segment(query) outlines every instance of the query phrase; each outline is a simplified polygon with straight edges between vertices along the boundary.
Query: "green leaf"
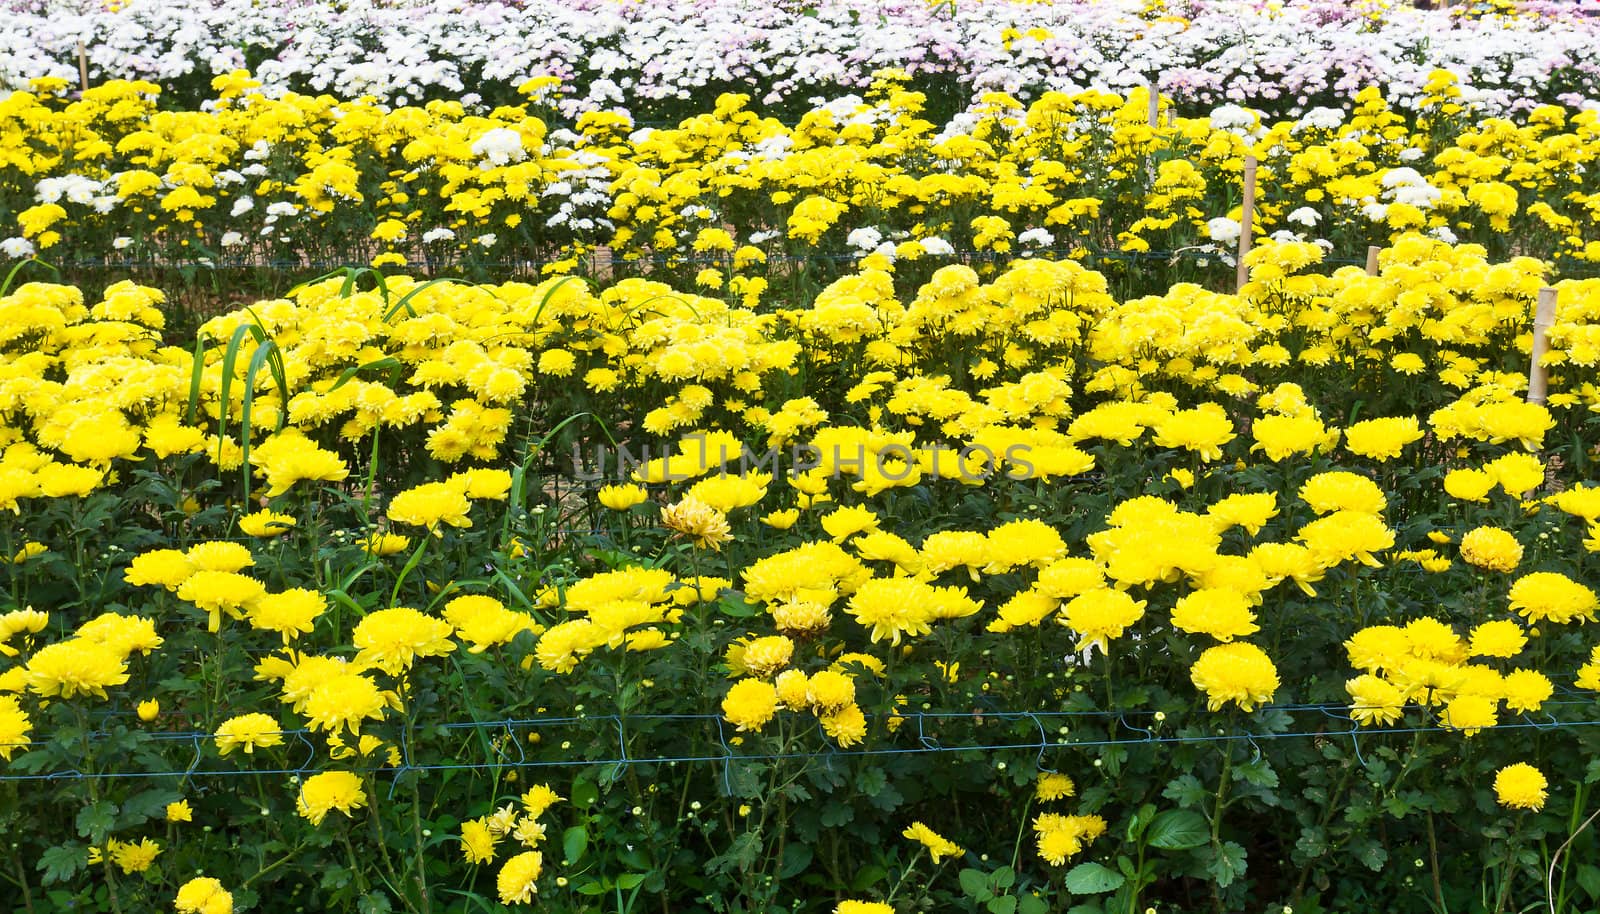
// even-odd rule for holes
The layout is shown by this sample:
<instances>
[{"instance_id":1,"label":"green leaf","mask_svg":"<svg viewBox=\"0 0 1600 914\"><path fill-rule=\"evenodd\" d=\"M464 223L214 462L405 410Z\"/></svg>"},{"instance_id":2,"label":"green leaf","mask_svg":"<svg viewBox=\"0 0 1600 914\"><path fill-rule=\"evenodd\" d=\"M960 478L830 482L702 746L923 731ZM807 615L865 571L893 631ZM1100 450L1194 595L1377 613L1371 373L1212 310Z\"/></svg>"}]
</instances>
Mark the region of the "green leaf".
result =
<instances>
[{"instance_id":1,"label":"green leaf","mask_svg":"<svg viewBox=\"0 0 1600 914\"><path fill-rule=\"evenodd\" d=\"M785 848L779 872L779 879L789 879L797 876L808 868L814 859L814 853L810 845L799 843L790 843Z\"/></svg>"},{"instance_id":2,"label":"green leaf","mask_svg":"<svg viewBox=\"0 0 1600 914\"><path fill-rule=\"evenodd\" d=\"M623 874L617 878L616 883L617 887L624 890L631 890L638 886L648 877L647 873L628 872Z\"/></svg>"},{"instance_id":3,"label":"green leaf","mask_svg":"<svg viewBox=\"0 0 1600 914\"><path fill-rule=\"evenodd\" d=\"M856 785L861 794L869 798L877 796L887 785L888 781L887 776L881 768L875 767L867 767L856 776Z\"/></svg>"},{"instance_id":4,"label":"green leaf","mask_svg":"<svg viewBox=\"0 0 1600 914\"><path fill-rule=\"evenodd\" d=\"M32 257L18 262L9 272L4 281L0 283L0 296L6 295L15 279L22 269L26 266L35 264L50 271L56 281L60 280L60 271L54 266Z\"/></svg>"},{"instance_id":5,"label":"green leaf","mask_svg":"<svg viewBox=\"0 0 1600 914\"><path fill-rule=\"evenodd\" d=\"M79 836L88 838L95 846L104 843L107 834L114 826L119 809L117 805L106 801L100 801L80 810L76 818L76 824Z\"/></svg>"},{"instance_id":6,"label":"green leaf","mask_svg":"<svg viewBox=\"0 0 1600 914\"><path fill-rule=\"evenodd\" d=\"M1382 805L1386 812L1398 819L1403 818L1413 810L1413 806L1406 797L1398 795L1383 798Z\"/></svg>"},{"instance_id":7,"label":"green leaf","mask_svg":"<svg viewBox=\"0 0 1600 914\"><path fill-rule=\"evenodd\" d=\"M1207 873L1219 887L1226 888L1246 871L1246 850L1238 844L1230 841L1222 844L1219 850L1214 851L1206 866Z\"/></svg>"},{"instance_id":8,"label":"green leaf","mask_svg":"<svg viewBox=\"0 0 1600 914\"><path fill-rule=\"evenodd\" d=\"M575 826L567 829L563 832L562 844L565 857L565 863L570 866L580 861L587 849L588 837L586 828L582 826Z\"/></svg>"},{"instance_id":9,"label":"green leaf","mask_svg":"<svg viewBox=\"0 0 1600 914\"><path fill-rule=\"evenodd\" d=\"M891 812L904 802L904 796L891 784L886 783L875 795L869 798L869 802L876 808L885 812Z\"/></svg>"},{"instance_id":10,"label":"green leaf","mask_svg":"<svg viewBox=\"0 0 1600 914\"><path fill-rule=\"evenodd\" d=\"M859 870L850 884L850 889L854 892L865 892L878 883L884 881L888 875L887 870L881 866L869 865Z\"/></svg>"},{"instance_id":11,"label":"green leaf","mask_svg":"<svg viewBox=\"0 0 1600 914\"><path fill-rule=\"evenodd\" d=\"M1040 896L1033 894L1020 895L1018 914L1045 914L1049 909L1048 905Z\"/></svg>"},{"instance_id":12,"label":"green leaf","mask_svg":"<svg viewBox=\"0 0 1600 914\"><path fill-rule=\"evenodd\" d=\"M600 795L598 789L593 782L585 780L574 781L572 789L572 796L571 801L575 808L586 808L594 804Z\"/></svg>"},{"instance_id":13,"label":"green leaf","mask_svg":"<svg viewBox=\"0 0 1600 914\"><path fill-rule=\"evenodd\" d=\"M1260 758L1250 762L1238 765L1233 768L1233 779L1241 780L1260 787L1275 788L1279 785L1279 779L1276 772L1265 758Z\"/></svg>"},{"instance_id":14,"label":"green leaf","mask_svg":"<svg viewBox=\"0 0 1600 914\"><path fill-rule=\"evenodd\" d=\"M854 818L854 810L849 806L842 804L831 804L823 810L819 818L822 825L829 828L838 828L849 824Z\"/></svg>"},{"instance_id":15,"label":"green leaf","mask_svg":"<svg viewBox=\"0 0 1600 914\"><path fill-rule=\"evenodd\" d=\"M752 618L762 611L761 608L749 602L740 594L731 591L724 594L718 601L718 607L724 615L736 618Z\"/></svg>"},{"instance_id":16,"label":"green leaf","mask_svg":"<svg viewBox=\"0 0 1600 914\"><path fill-rule=\"evenodd\" d=\"M1087 862L1076 866L1066 874L1064 884L1068 891L1074 894L1097 894L1113 891L1121 887L1127 881L1123 875L1099 863Z\"/></svg>"},{"instance_id":17,"label":"green leaf","mask_svg":"<svg viewBox=\"0 0 1600 914\"><path fill-rule=\"evenodd\" d=\"M1147 803L1142 805L1130 820L1127 830L1127 840L1132 841L1137 841L1150 823L1156 812L1156 806Z\"/></svg>"},{"instance_id":18,"label":"green leaf","mask_svg":"<svg viewBox=\"0 0 1600 914\"><path fill-rule=\"evenodd\" d=\"M991 877L994 885L1000 890L1006 890L1016 883L1016 872L1009 866L1001 866L994 871Z\"/></svg>"},{"instance_id":19,"label":"green leaf","mask_svg":"<svg viewBox=\"0 0 1600 914\"><path fill-rule=\"evenodd\" d=\"M980 903L985 902L994 896L989 888L989 881L987 876L979 870L971 868L963 868L958 875L958 879L964 894Z\"/></svg>"},{"instance_id":20,"label":"green leaf","mask_svg":"<svg viewBox=\"0 0 1600 914\"><path fill-rule=\"evenodd\" d=\"M1590 864L1583 864L1578 867L1576 878L1579 885L1588 895L1591 900L1600 900L1600 867Z\"/></svg>"},{"instance_id":21,"label":"green leaf","mask_svg":"<svg viewBox=\"0 0 1600 914\"><path fill-rule=\"evenodd\" d=\"M1185 850L1201 846L1209 840L1209 829L1205 819L1198 813L1191 810L1168 810L1154 816L1145 834L1149 846L1166 850Z\"/></svg>"},{"instance_id":22,"label":"green leaf","mask_svg":"<svg viewBox=\"0 0 1600 914\"><path fill-rule=\"evenodd\" d=\"M46 885L66 882L87 865L87 857L84 846L74 843L70 843L48 848L40 856L37 866L43 873L42 883Z\"/></svg>"},{"instance_id":23,"label":"green leaf","mask_svg":"<svg viewBox=\"0 0 1600 914\"><path fill-rule=\"evenodd\" d=\"M730 865L726 871L752 869L764 850L762 845L760 833L752 831L743 833L735 837L725 857L729 860Z\"/></svg>"},{"instance_id":24,"label":"green leaf","mask_svg":"<svg viewBox=\"0 0 1600 914\"><path fill-rule=\"evenodd\" d=\"M608 890L608 886L601 882L596 880L590 880L574 886L575 890L580 894L592 896L597 896L604 893Z\"/></svg>"},{"instance_id":25,"label":"green leaf","mask_svg":"<svg viewBox=\"0 0 1600 914\"><path fill-rule=\"evenodd\" d=\"M1006 895L991 899L986 903L986 907L990 914L1015 914L1018 902L1015 896Z\"/></svg>"},{"instance_id":26,"label":"green leaf","mask_svg":"<svg viewBox=\"0 0 1600 914\"><path fill-rule=\"evenodd\" d=\"M1373 872L1381 872L1387 863L1388 853L1382 845L1370 839L1359 842L1352 847L1356 858Z\"/></svg>"},{"instance_id":27,"label":"green leaf","mask_svg":"<svg viewBox=\"0 0 1600 914\"><path fill-rule=\"evenodd\" d=\"M1184 774L1172 780L1163 791L1163 796L1176 802L1182 807L1189 807L1198 805L1210 796L1209 792L1196 776L1189 774Z\"/></svg>"},{"instance_id":28,"label":"green leaf","mask_svg":"<svg viewBox=\"0 0 1600 914\"><path fill-rule=\"evenodd\" d=\"M176 791L164 788L152 788L133 795L123 802L118 819L118 828L133 828L159 817L164 817L166 805L179 799L181 795Z\"/></svg>"}]
</instances>

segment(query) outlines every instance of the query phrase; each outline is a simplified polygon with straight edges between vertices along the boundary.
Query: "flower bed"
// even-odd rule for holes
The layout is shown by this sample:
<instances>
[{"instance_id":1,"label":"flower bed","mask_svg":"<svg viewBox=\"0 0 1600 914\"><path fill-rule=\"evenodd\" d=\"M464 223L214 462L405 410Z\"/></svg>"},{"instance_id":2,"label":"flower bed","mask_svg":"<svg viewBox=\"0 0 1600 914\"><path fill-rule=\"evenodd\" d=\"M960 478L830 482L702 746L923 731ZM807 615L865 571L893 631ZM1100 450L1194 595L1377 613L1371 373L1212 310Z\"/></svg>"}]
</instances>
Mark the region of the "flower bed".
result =
<instances>
[{"instance_id":1,"label":"flower bed","mask_svg":"<svg viewBox=\"0 0 1600 914\"><path fill-rule=\"evenodd\" d=\"M881 268L854 270L802 305L756 309L633 278L595 289L571 278L484 286L338 276L205 322L194 339L163 346L160 292L120 283L90 306L70 287L28 283L0 299L7 446L0 463L10 613L0 617L0 747L14 890L48 906L97 898L114 910L231 905L465 910L499 901L587 911L597 898L681 910L944 908L1233 908L1247 897L1303 907L1368 897L1529 902L1542 887L1545 858L1578 821L1596 684L1587 565L1600 498L1584 481L1593 449L1596 282L1557 282L1548 407L1525 402L1531 312L1548 265L1409 235L1381 255L1379 273L1323 266L1318 245L1270 242L1249 255L1253 279L1238 297L1181 284L1161 295L1118 300L1102 275L1071 262L1020 259L988 275L945 265L907 296Z\"/></svg>"},{"instance_id":2,"label":"flower bed","mask_svg":"<svg viewBox=\"0 0 1600 914\"><path fill-rule=\"evenodd\" d=\"M82 15L18 7L4 24L0 119L0 595L0 909L39 912L646 910L756 914L978 912L1591 910L1600 900L1591 817L1600 663L1592 553L1600 552L1600 377L1600 136L1590 54L1596 27L1579 5L1475 3L1447 12L1333 3L749 4L200 5L189 11L138 1ZM96 86L74 92L80 39Z\"/></svg>"},{"instance_id":3,"label":"flower bed","mask_svg":"<svg viewBox=\"0 0 1600 914\"><path fill-rule=\"evenodd\" d=\"M776 5L727 0L689 4L652 2L320 4L133 0L85 13L11 0L14 12L0 28L12 55L0 65L0 83L19 87L39 75L78 79L77 44L85 43L91 79L146 79L164 86L175 105L199 104L211 79L241 67L256 69L271 87L351 99L369 94L387 102L475 99L489 105L516 102L515 89L527 79L553 75L569 83L563 115L621 107L642 120L675 122L721 91L741 92L780 111L803 113L813 96L863 90L879 68L903 68L924 81L917 87L958 108L988 91L1004 91L1030 101L1043 91L1095 88L1126 92L1152 77L1190 113L1228 103L1266 105L1279 114L1297 114L1316 106L1342 107L1366 84L1390 86L1403 105L1421 99L1430 70L1449 69L1477 88L1496 114L1559 100L1576 105L1600 97L1593 55L1594 3L1471 4L1451 12L1416 10L1410 4L1321 0L1264 5L1233 0L930 3L842 0Z\"/></svg>"},{"instance_id":4,"label":"flower bed","mask_svg":"<svg viewBox=\"0 0 1600 914\"><path fill-rule=\"evenodd\" d=\"M218 97L196 111L158 111L150 85L114 82L69 102L49 83L1 102L13 151L0 169L0 250L13 258L34 254L103 288L106 270L174 269L253 269L300 279L349 263L479 279L571 273L642 277L759 302L803 300L859 263L898 262L900 279L919 283L949 263L1003 263L1019 255L1075 257L1108 271L1126 294L1160 293L1171 284L1232 273L1245 158L1259 160L1254 226L1262 236L1320 243L1335 261L1364 264L1367 248L1421 230L1443 240L1482 243L1494 256L1529 255L1553 261L1565 275L1587 275L1600 253L1595 227L1597 113L1546 105L1515 119L1489 117L1465 100L1458 79L1441 70L1431 76L1416 116L1403 116L1373 87L1357 92L1352 113L1320 108L1296 120L1270 121L1234 105L1204 117L1171 119L1170 100L1160 99L1153 129L1147 92L1049 94L1028 106L1001 94L940 127L924 117L927 98L905 88L905 74L882 73L866 100L850 97L815 107L792 126L756 115L734 94L672 129L640 129L621 114L589 114L572 129L550 129L538 115L553 84L533 85L529 103L475 116L453 102L398 109L300 96L269 100L245 73L217 79Z\"/></svg>"}]
</instances>

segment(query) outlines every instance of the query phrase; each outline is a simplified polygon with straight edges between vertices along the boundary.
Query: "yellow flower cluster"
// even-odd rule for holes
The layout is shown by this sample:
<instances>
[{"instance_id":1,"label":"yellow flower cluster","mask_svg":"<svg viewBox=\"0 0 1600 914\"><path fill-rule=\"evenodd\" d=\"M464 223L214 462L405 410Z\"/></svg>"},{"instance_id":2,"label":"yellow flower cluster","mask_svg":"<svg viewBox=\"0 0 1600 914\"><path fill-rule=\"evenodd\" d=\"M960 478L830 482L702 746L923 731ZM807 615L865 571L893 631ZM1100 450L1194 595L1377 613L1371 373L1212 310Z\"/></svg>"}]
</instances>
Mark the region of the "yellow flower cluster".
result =
<instances>
[{"instance_id":1,"label":"yellow flower cluster","mask_svg":"<svg viewBox=\"0 0 1600 914\"><path fill-rule=\"evenodd\" d=\"M475 663L526 704L635 699L655 685L632 665L727 671L729 683L675 697L729 729L728 745L809 739L839 750L902 738L913 707L1015 688L1010 663L1106 673L1103 693L1042 678L1036 698L1108 715L1134 669L1199 714L1249 715L1305 687L1289 658L1309 601L1358 674L1346 684L1351 717L1364 726L1433 722L1468 735L1549 703L1556 667L1522 653L1535 636L1576 657L1600 603L1576 555L1600 551L1600 488L1561 484L1573 464L1546 455L1600 403L1586 342L1600 314L1600 283L1559 282L1548 406L1525 401L1534 300L1552 265L1406 233L1381 255L1378 272L1328 267L1317 244L1264 243L1248 259L1252 280L1236 295L1187 284L1121 301L1106 276L1073 261L1033 258L907 271L910 252L876 253L808 297L775 305L737 291L720 299L634 276L600 287L562 279L469 286L390 277L376 290L330 278L204 322L197 347L165 342L159 292L119 283L90 306L73 287L29 283L0 301L0 504L16 521L5 564L17 582L48 580L77 542L73 523L31 525L34 517L78 519L165 474L186 481L163 511L127 510L142 532L107 583L142 608L76 616L19 609L0 615L0 758L29 750L46 715L120 697L147 724L198 716L226 766L284 754L285 734L307 728L337 766L301 782L295 808L312 825L380 803L364 768L402 765L402 748L441 671ZM529 903L543 871L541 816L555 796L533 791L522 802L459 826L466 862L487 865L506 836L521 845L494 877L503 904ZM224 687L203 710L183 696L149 695L151 658L179 663L167 642L244 645L252 666L232 671L276 707L232 706ZM1033 822L1040 858L1056 866L1078 855L1108 827L1100 816L1042 812ZM554 455L563 433L593 444L603 432L632 446L666 440L588 486L566 487L591 457ZM843 219L838 183L818 182L799 197L788 230L808 238ZM1471 597L1427 612L1368 596L1417 577ZM896 206L966 191L875 178ZM100 852L129 873L156 860L148 844L117 839ZM1015 231L980 213L970 223L986 250L1022 245ZM732 230L703 225L690 245L701 253L740 253ZM758 447L804 450L804 466L745 466ZM917 822L905 833L943 861L962 849ZM926 138L995 184L983 150ZM1514 775L1500 794L1509 806L1534 808L1533 779ZM1316 179L1331 194L1379 193L1336 170ZM1076 795L1072 780L1052 775L1034 788L1041 803ZM1195 181L1169 160L1157 169L1174 195ZM860 132L817 116L803 126L820 137ZM1038 145L1048 122L1028 111L1017 134ZM1600 687L1600 658L1591 654L1576 685ZM682 201L637 199L664 222ZM716 180L776 166L756 158L743 173L705 165ZM1209 134L1218 163L1242 149ZM797 144L824 163L839 145ZM1094 109L1116 119L1121 100L1103 98ZM658 174L628 193L673 185ZM1571 456L1593 457L1580 431Z\"/></svg>"},{"instance_id":2,"label":"yellow flower cluster","mask_svg":"<svg viewBox=\"0 0 1600 914\"><path fill-rule=\"evenodd\" d=\"M551 258L563 272L602 246L613 260L662 260L697 268L696 284L755 302L767 291L771 253L840 247L859 228L878 233L864 249L874 266L941 256L951 247L1010 258L1043 236L1066 251L1091 245L1134 253L1205 245L1218 236L1209 223L1239 217L1235 190L1247 154L1261 161L1256 225L1262 234L1307 228L1355 250L1417 230L1493 239L1512 230L1542 256L1600 260L1600 240L1591 232L1596 198L1581 177L1595 160L1600 117L1545 104L1517 119L1474 117L1455 76L1435 72L1419 118L1410 123L1373 87L1355 94L1349 116L1245 125L1207 117L1148 124L1146 93L1047 92L1028 106L1000 92L984 96L967 128L942 130L925 116L926 97L904 89L904 74L884 73L855 108L822 105L789 124L751 112L747 95L723 95L710 110L667 129L639 130L622 112L585 113L571 129L552 130L524 104L475 115L455 100L390 108L373 100L264 94L246 72L219 76L205 110L163 111L154 84L111 80L70 101L49 87L12 93L0 106L6 165L27 182L65 181L48 195L15 199L15 225L0 230L47 254L269 259L312 251L375 264Z\"/></svg>"}]
</instances>

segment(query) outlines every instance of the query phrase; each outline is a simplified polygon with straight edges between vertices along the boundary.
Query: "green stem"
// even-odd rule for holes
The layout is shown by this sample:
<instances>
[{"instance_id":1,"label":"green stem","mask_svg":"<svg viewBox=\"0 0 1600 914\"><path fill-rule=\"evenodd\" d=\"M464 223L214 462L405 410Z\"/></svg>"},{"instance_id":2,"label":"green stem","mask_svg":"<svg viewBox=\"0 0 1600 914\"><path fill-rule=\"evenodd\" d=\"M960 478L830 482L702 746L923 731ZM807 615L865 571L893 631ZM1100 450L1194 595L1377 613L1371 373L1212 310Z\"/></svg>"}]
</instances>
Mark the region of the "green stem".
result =
<instances>
[{"instance_id":1,"label":"green stem","mask_svg":"<svg viewBox=\"0 0 1600 914\"><path fill-rule=\"evenodd\" d=\"M370 526L370 504L375 492L375 480L379 459L380 430L379 426L375 425L372 432L373 438L370 462L362 502L362 522L364 526Z\"/></svg>"},{"instance_id":2,"label":"green stem","mask_svg":"<svg viewBox=\"0 0 1600 914\"><path fill-rule=\"evenodd\" d=\"M427 914L431 911L431 899L426 876L426 847L423 832L420 809L421 800L420 779L413 784L411 808L411 820L413 836L415 861L415 872L414 876L420 895L422 911ZM416 695L407 693L405 724L403 735L408 756L414 743Z\"/></svg>"},{"instance_id":3,"label":"green stem","mask_svg":"<svg viewBox=\"0 0 1600 914\"><path fill-rule=\"evenodd\" d=\"M259 879L276 870L291 860L308 845L303 840L284 855L269 865L261 869L243 882L241 888L247 888Z\"/></svg>"},{"instance_id":4,"label":"green stem","mask_svg":"<svg viewBox=\"0 0 1600 914\"><path fill-rule=\"evenodd\" d=\"M108 890L108 895L112 911L116 914L122 914L122 910L117 883L113 869L111 857L109 853L102 851L102 864Z\"/></svg>"},{"instance_id":5,"label":"green stem","mask_svg":"<svg viewBox=\"0 0 1600 914\"><path fill-rule=\"evenodd\" d=\"M1437 842L1433 817L1433 813L1429 810L1425 819L1428 839L1431 881L1440 914L1446 914L1447 910L1442 891L1442 885L1439 868Z\"/></svg>"},{"instance_id":6,"label":"green stem","mask_svg":"<svg viewBox=\"0 0 1600 914\"><path fill-rule=\"evenodd\" d=\"M1113 685L1111 643L1109 639L1103 642L1106 692L1106 710L1115 709L1114 684Z\"/></svg>"},{"instance_id":7,"label":"green stem","mask_svg":"<svg viewBox=\"0 0 1600 914\"><path fill-rule=\"evenodd\" d=\"M366 880L359 861L348 835L348 829L340 828L340 839L346 851L347 859L352 875L355 880L359 892L363 897L369 893L370 883Z\"/></svg>"},{"instance_id":8,"label":"green stem","mask_svg":"<svg viewBox=\"0 0 1600 914\"><path fill-rule=\"evenodd\" d=\"M894 898L906 880L924 852L924 848L919 845L911 860L904 869L899 879L885 898L884 903L891 904Z\"/></svg>"},{"instance_id":9,"label":"green stem","mask_svg":"<svg viewBox=\"0 0 1600 914\"><path fill-rule=\"evenodd\" d=\"M1011 861L1011 867L1014 872L1019 865L1021 848L1028 823L1028 813L1035 798L1034 794L1030 794L1025 802L1020 818Z\"/></svg>"},{"instance_id":10,"label":"green stem","mask_svg":"<svg viewBox=\"0 0 1600 914\"><path fill-rule=\"evenodd\" d=\"M381 859L390 880L389 884L410 910L415 908L407 898L404 892L399 891L397 887L404 884L389 850L389 842L375 801L368 804L370 820L374 827ZM369 774L365 779L369 795L375 799L377 793L374 779Z\"/></svg>"},{"instance_id":11,"label":"green stem","mask_svg":"<svg viewBox=\"0 0 1600 914\"><path fill-rule=\"evenodd\" d=\"M431 538L432 538L437 527L427 529L421 537L417 546L397 576L388 605L392 607L399 605L398 596L408 576L419 564Z\"/></svg>"},{"instance_id":12,"label":"green stem","mask_svg":"<svg viewBox=\"0 0 1600 914\"><path fill-rule=\"evenodd\" d=\"M1223 813L1226 803L1227 788L1230 782L1232 748L1231 744L1225 744L1224 758L1214 799L1213 811L1211 819L1211 845L1214 853L1220 861L1222 852L1220 833ZM1224 914L1225 909L1218 884L1213 879L1210 883L1214 906L1218 914Z\"/></svg>"},{"instance_id":13,"label":"green stem","mask_svg":"<svg viewBox=\"0 0 1600 914\"><path fill-rule=\"evenodd\" d=\"M11 860L16 874L16 883L22 891L24 910L29 914L34 914L35 909L33 905L31 887L29 883L26 870L22 863L18 850L13 846L10 853Z\"/></svg>"},{"instance_id":14,"label":"green stem","mask_svg":"<svg viewBox=\"0 0 1600 914\"><path fill-rule=\"evenodd\" d=\"M1516 817L1516 823L1509 841L1495 901L1491 914L1499 914L1503 911L1516 875L1516 857L1520 847L1525 816L1520 813Z\"/></svg>"}]
</instances>

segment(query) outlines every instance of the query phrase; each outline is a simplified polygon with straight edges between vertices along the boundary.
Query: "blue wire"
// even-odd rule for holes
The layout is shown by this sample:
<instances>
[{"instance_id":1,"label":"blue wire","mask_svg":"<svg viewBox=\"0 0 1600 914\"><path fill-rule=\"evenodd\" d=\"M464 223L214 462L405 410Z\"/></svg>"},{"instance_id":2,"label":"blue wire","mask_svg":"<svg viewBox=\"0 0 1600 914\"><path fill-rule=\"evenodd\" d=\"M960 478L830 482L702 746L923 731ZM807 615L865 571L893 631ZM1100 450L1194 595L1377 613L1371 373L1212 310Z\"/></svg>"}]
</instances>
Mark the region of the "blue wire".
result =
<instances>
[{"instance_id":1,"label":"blue wire","mask_svg":"<svg viewBox=\"0 0 1600 914\"><path fill-rule=\"evenodd\" d=\"M1457 729L1435 726L1363 728L1352 719L1344 703L1264 705L1259 711L1314 712L1349 726L1348 730L1306 729L1270 733L1245 730L1212 734L1157 735L1149 728L1128 723L1129 715L1154 715L1154 710L1071 711L917 712L877 716L917 722L916 746L847 749L832 745L824 752L738 753L728 741L721 714L658 714L531 718L442 724L442 730L503 729L509 741L519 745L519 759L472 763L413 764L409 739L401 738L401 764L375 766L368 771L393 775L396 781L406 772L483 771L506 769L614 767L619 771L633 766L714 763L722 765L724 789L731 792L731 765L742 762L1036 750L1039 767L1045 771L1046 753L1055 750L1137 745L1147 746L1247 742L1261 751L1257 741L1350 736L1359 762L1363 762L1358 737L1428 733L1460 733ZM309 738L311 731L303 728L279 731L282 736L295 736L308 752L299 767L200 768L203 742L213 735L202 731L154 733L152 739L173 742L190 741L195 749L195 759L188 768L154 771L107 771L87 774L75 768L32 774L0 773L0 782L64 781L90 778L125 779L198 778L275 775L302 776L315 770L316 748ZM619 756L599 759L528 759L514 727L537 728L563 724L591 726L609 722L618 728ZM638 756L627 752L627 721L715 721L719 754L667 756ZM979 716L1005 722L1032 722L1039 735L1034 741L945 745L926 734L929 721L972 719ZM1046 721L1053 719L1101 720L1140 735L1130 738L1050 739ZM1600 720L1560 721L1546 712L1542 721L1527 715L1485 729L1575 729L1600 725ZM1552 701L1545 705L1593 704L1596 692L1582 699ZM1567 694L1582 695L1586 693L1564 688Z\"/></svg>"}]
</instances>

